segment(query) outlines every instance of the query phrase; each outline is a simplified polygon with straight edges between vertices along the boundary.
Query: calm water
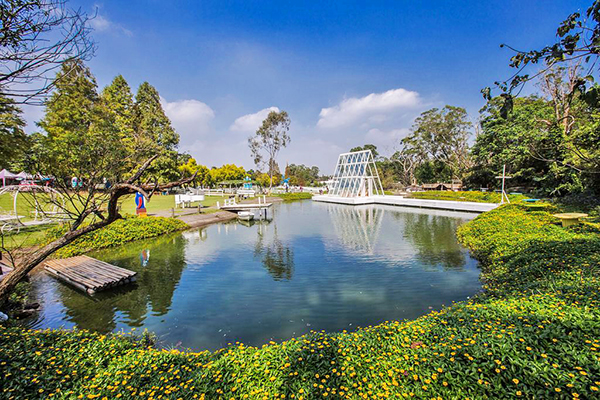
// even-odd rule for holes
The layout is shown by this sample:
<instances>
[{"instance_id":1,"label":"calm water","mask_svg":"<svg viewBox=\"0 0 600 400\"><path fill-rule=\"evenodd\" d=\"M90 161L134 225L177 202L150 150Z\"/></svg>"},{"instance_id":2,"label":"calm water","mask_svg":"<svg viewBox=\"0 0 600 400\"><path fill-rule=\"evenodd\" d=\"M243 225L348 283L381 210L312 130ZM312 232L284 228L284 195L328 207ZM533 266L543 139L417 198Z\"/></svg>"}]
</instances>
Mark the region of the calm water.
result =
<instances>
[{"instance_id":1,"label":"calm water","mask_svg":"<svg viewBox=\"0 0 600 400\"><path fill-rule=\"evenodd\" d=\"M95 257L138 272L137 284L90 298L41 272L33 280L34 292L43 310L26 324L33 327L78 327L103 332L146 328L158 335L162 344L197 349L215 349L236 341L258 346L270 340L283 340L315 330L342 331L395 319L413 318L476 293L480 287L478 265L455 240L456 227L475 216L471 214L378 206L353 207L304 201L274 206L271 221L244 225L236 222L211 226L202 229L134 243L118 248L94 253Z\"/></svg>"}]
</instances>

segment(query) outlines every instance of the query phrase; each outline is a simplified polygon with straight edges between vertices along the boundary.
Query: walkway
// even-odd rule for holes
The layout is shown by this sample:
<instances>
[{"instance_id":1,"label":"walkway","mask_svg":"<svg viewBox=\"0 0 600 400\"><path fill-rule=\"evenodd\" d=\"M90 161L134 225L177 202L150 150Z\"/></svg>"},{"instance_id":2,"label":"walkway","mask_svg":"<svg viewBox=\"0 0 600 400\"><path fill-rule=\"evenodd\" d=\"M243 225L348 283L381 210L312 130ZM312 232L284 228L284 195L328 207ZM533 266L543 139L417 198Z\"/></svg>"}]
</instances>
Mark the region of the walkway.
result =
<instances>
[{"instance_id":1,"label":"walkway","mask_svg":"<svg viewBox=\"0 0 600 400\"><path fill-rule=\"evenodd\" d=\"M400 196L381 196L359 197L353 197L349 198L343 197L325 195L313 196L314 201L352 205L382 204L387 205L436 209L481 213L497 208L500 204L492 203L464 202L456 201L434 200L407 198Z\"/></svg>"}]
</instances>

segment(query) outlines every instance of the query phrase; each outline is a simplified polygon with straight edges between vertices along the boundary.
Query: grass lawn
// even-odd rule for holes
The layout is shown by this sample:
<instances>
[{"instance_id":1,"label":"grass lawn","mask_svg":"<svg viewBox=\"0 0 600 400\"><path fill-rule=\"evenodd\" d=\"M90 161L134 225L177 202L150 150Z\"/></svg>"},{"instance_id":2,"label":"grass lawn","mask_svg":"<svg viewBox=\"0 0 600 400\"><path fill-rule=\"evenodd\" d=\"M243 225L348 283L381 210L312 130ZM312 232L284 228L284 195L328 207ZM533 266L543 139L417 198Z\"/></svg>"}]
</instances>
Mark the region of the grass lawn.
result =
<instances>
[{"instance_id":1,"label":"grass lawn","mask_svg":"<svg viewBox=\"0 0 600 400\"><path fill-rule=\"evenodd\" d=\"M175 207L175 195L154 195L149 202L146 203L147 212L150 213L161 211L168 211ZM122 213L131 214L135 214L136 207L133 195L124 197L121 203L121 207ZM218 201L222 204L226 197L216 196L206 196L204 201L201 202L204 207L214 207ZM191 205L197 206L197 202Z\"/></svg>"},{"instance_id":2,"label":"grass lawn","mask_svg":"<svg viewBox=\"0 0 600 400\"><path fill-rule=\"evenodd\" d=\"M51 224L34 227L22 228L19 234L5 236L5 244L7 248L28 247L35 246L44 241L48 230L56 226L58 224ZM168 211L175 207L174 195L154 195L146 205L148 212L150 213L162 211ZM24 216L23 221L31 220L32 213L35 209L31 195L24 193L20 193L18 199L17 206L18 214ZM4 194L0 196L0 214L13 213L14 208L13 201L13 197L9 194ZM121 207L122 214L128 214L135 215L136 208L133 195L122 198ZM215 196L207 196L202 203L205 207L214 207L218 201L222 204L225 197ZM203 211L206 213L214 212L214 208L210 208ZM182 211L179 207L176 211L175 215Z\"/></svg>"}]
</instances>

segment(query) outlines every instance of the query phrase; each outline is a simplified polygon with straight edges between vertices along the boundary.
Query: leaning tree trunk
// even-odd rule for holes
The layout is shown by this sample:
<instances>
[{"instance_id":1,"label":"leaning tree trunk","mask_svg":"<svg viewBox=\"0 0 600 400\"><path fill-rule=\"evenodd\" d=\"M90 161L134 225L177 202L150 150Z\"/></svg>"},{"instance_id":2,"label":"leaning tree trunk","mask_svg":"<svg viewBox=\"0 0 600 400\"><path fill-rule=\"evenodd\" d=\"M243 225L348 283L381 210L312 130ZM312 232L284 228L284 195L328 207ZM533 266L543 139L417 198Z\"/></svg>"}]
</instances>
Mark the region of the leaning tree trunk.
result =
<instances>
[{"instance_id":1,"label":"leaning tree trunk","mask_svg":"<svg viewBox=\"0 0 600 400\"><path fill-rule=\"evenodd\" d=\"M125 182L112 185L111 194L107 204L107 214L103 215L97 208L92 208L82 211L74 223L71 230L58 239L27 255L14 264L14 268L0 283L0 306L5 303L10 293L19 282L26 277L28 273L41 263L49 256L59 249L69 244L78 238L86 234L105 227L122 217L118 214L118 201L123 196L140 192L148 201L155 191L160 191L186 184L192 181L197 177L198 170L191 177L161 185L155 184L134 185L134 182L138 181L143 173L157 157L156 155L146 161L133 176ZM101 220L80 228L81 223L90 215L95 215Z\"/></svg>"},{"instance_id":2,"label":"leaning tree trunk","mask_svg":"<svg viewBox=\"0 0 600 400\"><path fill-rule=\"evenodd\" d=\"M106 226L115 221L119 217L115 212L115 215L109 215L109 218L76 230L67 232L65 235L56 240L16 261L12 260L14 269L0 282L0 306L4 305L8 298L8 296L15 286L26 277L28 273L41 263L49 256L59 249L69 244L81 236Z\"/></svg>"}]
</instances>

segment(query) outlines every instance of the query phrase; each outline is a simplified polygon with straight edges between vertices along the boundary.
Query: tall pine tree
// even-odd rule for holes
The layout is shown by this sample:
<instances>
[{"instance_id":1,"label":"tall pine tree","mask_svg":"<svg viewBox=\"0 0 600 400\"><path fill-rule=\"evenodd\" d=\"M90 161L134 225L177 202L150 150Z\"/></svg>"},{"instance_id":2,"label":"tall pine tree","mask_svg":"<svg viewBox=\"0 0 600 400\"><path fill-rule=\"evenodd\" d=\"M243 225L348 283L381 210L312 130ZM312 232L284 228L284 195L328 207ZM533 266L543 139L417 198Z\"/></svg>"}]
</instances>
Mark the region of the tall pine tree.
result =
<instances>
[{"instance_id":1,"label":"tall pine tree","mask_svg":"<svg viewBox=\"0 0 600 400\"><path fill-rule=\"evenodd\" d=\"M158 153L159 157L154 163L149 171L161 181L167 181L176 178L178 174L177 149L179 142L179 136L173 128L160 103L160 97L158 91L147 82L143 82L140 86L136 95L135 122L135 131L138 154L142 159Z\"/></svg>"},{"instance_id":2,"label":"tall pine tree","mask_svg":"<svg viewBox=\"0 0 600 400\"><path fill-rule=\"evenodd\" d=\"M123 173L125 152L125 148L119 136L113 119L98 95L96 81L88 68L79 59L64 63L57 75L55 85L56 89L46 103L46 114L38 124L46 133L45 145L46 149L40 172L64 179L70 176L76 176L87 181L91 185L101 182L103 178L113 179Z\"/></svg>"},{"instance_id":3,"label":"tall pine tree","mask_svg":"<svg viewBox=\"0 0 600 400\"><path fill-rule=\"evenodd\" d=\"M135 129L134 119L135 117L135 105L133 95L129 85L122 75L118 75L113 79L112 83L104 88L101 96L107 111L114 120L115 127L118 131L120 136L130 150L133 150L134 145Z\"/></svg>"},{"instance_id":4,"label":"tall pine tree","mask_svg":"<svg viewBox=\"0 0 600 400\"><path fill-rule=\"evenodd\" d=\"M0 96L0 143L3 143L0 147L0 169L9 168L20 165L29 141L27 136L24 131L25 122L21 116L22 112L20 108L15 105L13 101L5 97Z\"/></svg>"}]
</instances>

